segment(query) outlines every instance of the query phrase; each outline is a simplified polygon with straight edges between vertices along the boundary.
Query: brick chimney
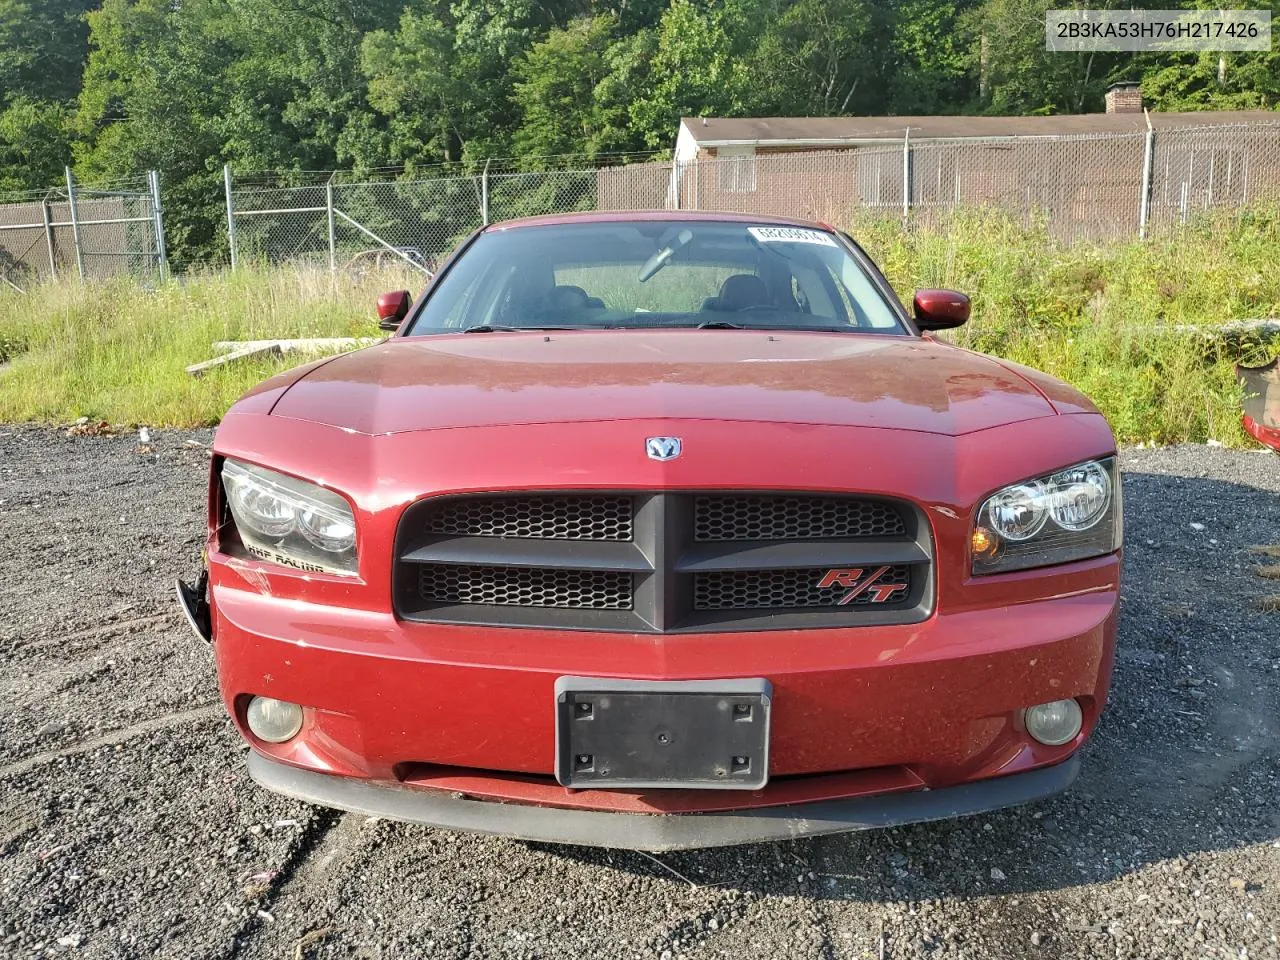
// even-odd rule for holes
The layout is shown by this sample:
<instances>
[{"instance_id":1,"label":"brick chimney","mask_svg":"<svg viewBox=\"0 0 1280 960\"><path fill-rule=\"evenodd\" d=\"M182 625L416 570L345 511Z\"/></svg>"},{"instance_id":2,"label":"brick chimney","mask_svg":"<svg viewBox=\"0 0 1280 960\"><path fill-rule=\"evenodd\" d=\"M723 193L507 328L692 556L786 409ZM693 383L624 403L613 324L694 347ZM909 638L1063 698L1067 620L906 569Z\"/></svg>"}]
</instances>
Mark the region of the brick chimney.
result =
<instances>
[{"instance_id":1,"label":"brick chimney","mask_svg":"<svg viewBox=\"0 0 1280 960\"><path fill-rule=\"evenodd\" d=\"M1143 100L1140 85L1136 82L1118 82L1110 86L1105 94L1106 114L1141 113L1143 108Z\"/></svg>"}]
</instances>

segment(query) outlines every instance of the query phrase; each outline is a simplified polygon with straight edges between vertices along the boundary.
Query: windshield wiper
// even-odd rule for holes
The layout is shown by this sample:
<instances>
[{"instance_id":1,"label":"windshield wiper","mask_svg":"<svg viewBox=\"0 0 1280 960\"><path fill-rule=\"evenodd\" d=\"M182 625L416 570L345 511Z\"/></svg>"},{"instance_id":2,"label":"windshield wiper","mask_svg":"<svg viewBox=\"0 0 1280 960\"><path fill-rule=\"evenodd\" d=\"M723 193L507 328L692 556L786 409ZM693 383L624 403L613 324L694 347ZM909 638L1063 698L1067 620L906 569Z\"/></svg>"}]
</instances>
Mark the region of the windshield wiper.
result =
<instances>
[{"instance_id":1,"label":"windshield wiper","mask_svg":"<svg viewBox=\"0 0 1280 960\"><path fill-rule=\"evenodd\" d=\"M488 324L482 324L465 328L460 332L465 333L519 332L524 331L559 331L579 329L584 329L579 327L561 325L553 326L519 326Z\"/></svg>"},{"instance_id":2,"label":"windshield wiper","mask_svg":"<svg viewBox=\"0 0 1280 960\"><path fill-rule=\"evenodd\" d=\"M740 324L725 320L711 320L697 324L696 329L723 329L746 330L770 332L786 331L803 332L822 332L839 333L856 332L861 329L852 325L836 324L817 325L798 323Z\"/></svg>"}]
</instances>

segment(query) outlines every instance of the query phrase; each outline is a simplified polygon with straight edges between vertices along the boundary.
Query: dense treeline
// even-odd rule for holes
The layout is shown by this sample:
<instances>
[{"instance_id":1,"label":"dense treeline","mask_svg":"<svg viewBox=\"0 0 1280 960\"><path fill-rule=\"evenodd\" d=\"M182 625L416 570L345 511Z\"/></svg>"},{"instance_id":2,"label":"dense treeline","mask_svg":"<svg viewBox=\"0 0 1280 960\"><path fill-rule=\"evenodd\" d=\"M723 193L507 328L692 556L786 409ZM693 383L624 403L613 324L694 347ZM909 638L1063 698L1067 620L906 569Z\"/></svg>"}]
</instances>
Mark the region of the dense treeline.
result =
<instances>
[{"instance_id":1,"label":"dense treeline","mask_svg":"<svg viewBox=\"0 0 1280 960\"><path fill-rule=\"evenodd\" d=\"M1275 108L1280 102L1280 53L1210 55L1050 54L1044 50L1043 14L1054 0L288 0L0 0L0 191L54 184L70 162L83 178L116 178L155 166L164 173L172 244L190 255L212 252L221 241L208 210L216 204L218 171L226 160L243 169L379 168L501 156L531 159L562 154L598 155L670 148L681 115L783 115L1078 112L1101 109L1104 88L1115 79L1141 79L1147 99L1161 109Z\"/></svg>"}]
</instances>

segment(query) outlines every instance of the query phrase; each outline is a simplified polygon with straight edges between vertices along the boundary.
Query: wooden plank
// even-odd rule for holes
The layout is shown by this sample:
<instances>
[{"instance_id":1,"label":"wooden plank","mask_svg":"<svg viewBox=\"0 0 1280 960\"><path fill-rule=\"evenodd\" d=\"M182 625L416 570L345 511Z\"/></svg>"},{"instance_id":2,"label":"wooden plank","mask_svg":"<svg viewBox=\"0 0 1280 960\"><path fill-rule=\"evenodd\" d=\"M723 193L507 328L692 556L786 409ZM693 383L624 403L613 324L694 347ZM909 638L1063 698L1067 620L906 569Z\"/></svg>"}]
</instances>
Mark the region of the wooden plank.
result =
<instances>
[{"instance_id":1,"label":"wooden plank","mask_svg":"<svg viewBox=\"0 0 1280 960\"><path fill-rule=\"evenodd\" d=\"M252 357L259 356L279 355L282 351L275 343L269 341L245 348L239 349L221 355L212 359L191 365L186 368L186 372L195 377L203 376L208 371L227 364Z\"/></svg>"},{"instance_id":2,"label":"wooden plank","mask_svg":"<svg viewBox=\"0 0 1280 960\"><path fill-rule=\"evenodd\" d=\"M245 359L261 356L276 356L288 353L336 353L378 343L385 338L373 337L343 337L339 338L313 338L237 341L215 341L212 349L223 352L212 359L188 366L186 370L191 376L200 377L209 370Z\"/></svg>"},{"instance_id":3,"label":"wooden plank","mask_svg":"<svg viewBox=\"0 0 1280 960\"><path fill-rule=\"evenodd\" d=\"M372 337L342 337L338 338L315 338L238 341L218 341L213 343L213 349L223 351L237 351L274 345L283 353L298 352L334 352L362 347L380 342L384 338Z\"/></svg>"}]
</instances>

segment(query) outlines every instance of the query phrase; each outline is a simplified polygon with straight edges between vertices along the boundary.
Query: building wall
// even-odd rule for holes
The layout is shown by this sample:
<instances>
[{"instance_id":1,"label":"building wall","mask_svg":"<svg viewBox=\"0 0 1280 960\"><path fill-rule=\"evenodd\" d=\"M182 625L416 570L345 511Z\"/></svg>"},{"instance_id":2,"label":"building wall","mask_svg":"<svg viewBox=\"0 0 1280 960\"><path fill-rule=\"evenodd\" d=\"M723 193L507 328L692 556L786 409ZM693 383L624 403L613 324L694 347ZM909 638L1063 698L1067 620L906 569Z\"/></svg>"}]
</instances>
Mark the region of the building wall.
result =
<instances>
[{"instance_id":1,"label":"building wall","mask_svg":"<svg viewBox=\"0 0 1280 960\"><path fill-rule=\"evenodd\" d=\"M10 277L20 285L34 277L47 278L50 273L50 236L52 240L54 265L59 274L76 275L77 269L70 205L64 201L48 203L49 221L68 225L52 227L47 236L43 224L41 202L0 204L0 227L26 225L20 229L0 229L0 273ZM138 214L126 213L126 201L117 197L78 200L77 208L87 276L107 277L129 273L132 262L143 254L150 242L150 231L145 224L97 223L93 221L121 219Z\"/></svg>"},{"instance_id":2,"label":"building wall","mask_svg":"<svg viewBox=\"0 0 1280 960\"><path fill-rule=\"evenodd\" d=\"M613 210L662 209L670 205L672 163L667 162L629 164L603 168L596 171L597 202L596 209L604 211Z\"/></svg>"}]
</instances>

